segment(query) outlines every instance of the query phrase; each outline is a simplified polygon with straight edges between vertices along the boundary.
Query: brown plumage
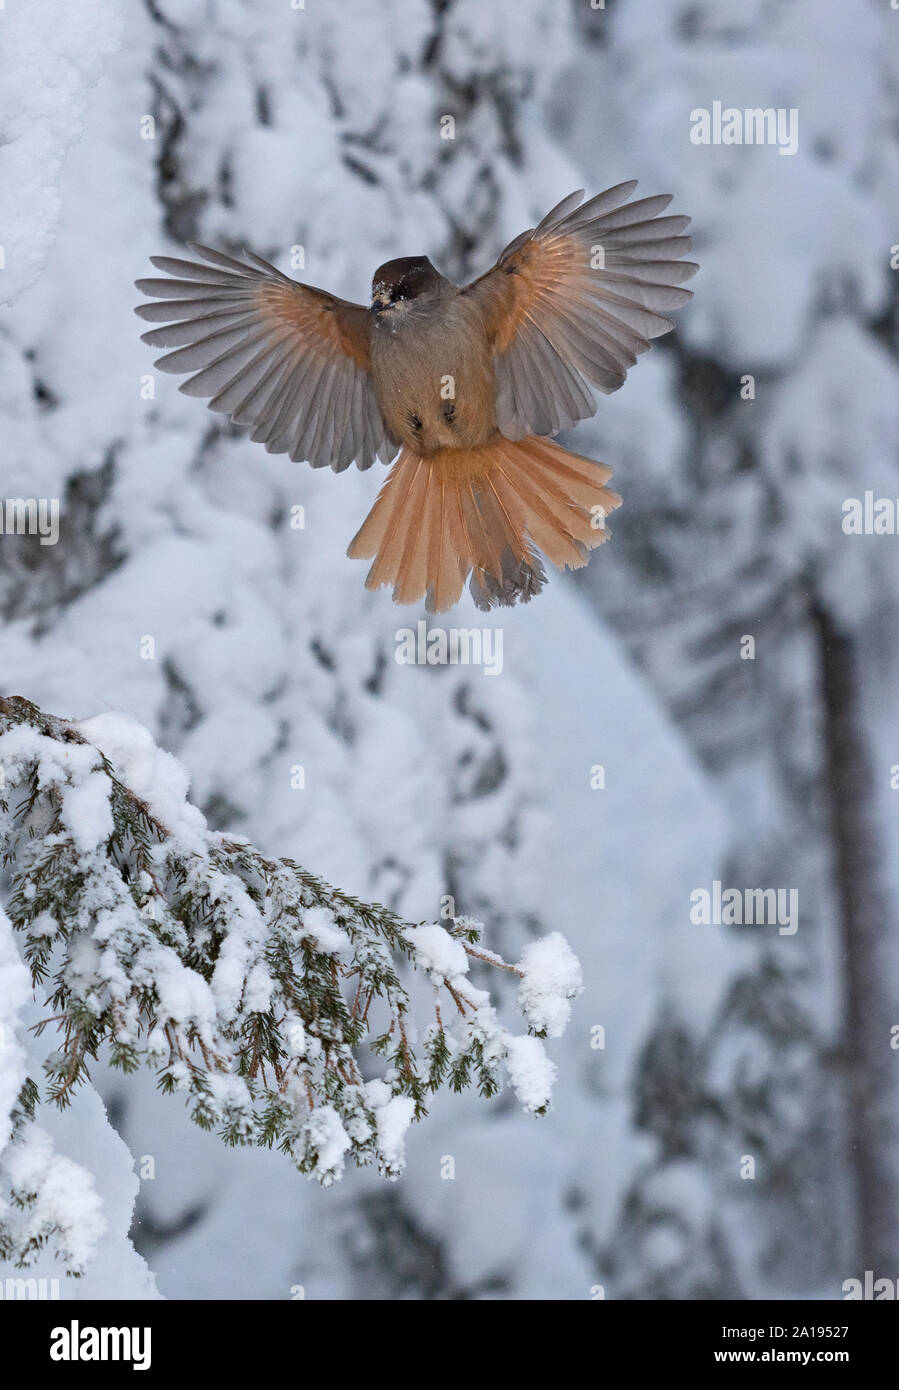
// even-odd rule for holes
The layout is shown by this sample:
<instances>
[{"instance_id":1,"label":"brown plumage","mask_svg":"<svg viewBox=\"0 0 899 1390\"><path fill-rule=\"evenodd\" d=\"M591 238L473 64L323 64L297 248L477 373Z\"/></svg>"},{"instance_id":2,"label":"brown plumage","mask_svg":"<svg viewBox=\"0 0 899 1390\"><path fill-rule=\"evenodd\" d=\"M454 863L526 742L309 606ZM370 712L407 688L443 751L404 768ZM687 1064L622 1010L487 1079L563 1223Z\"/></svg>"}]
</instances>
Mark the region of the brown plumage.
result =
<instances>
[{"instance_id":1,"label":"brown plumage","mask_svg":"<svg viewBox=\"0 0 899 1390\"><path fill-rule=\"evenodd\" d=\"M468 576L475 601L483 608L529 600L545 583L540 553L558 567L579 567L606 537L605 518L621 499L605 486L611 470L563 449L548 437L596 412L595 393L616 391L639 354L674 326L663 314L692 297L680 284L698 268L680 258L688 251L687 217L662 217L668 195L627 203L637 184L627 182L580 205L583 193L573 194L506 248L491 272L459 289L421 256L387 262L375 273L370 309L296 283L248 251L247 263L196 245L204 264L163 257L151 258L171 278L140 280L137 288L164 302L139 305L139 316L165 325L142 335L151 345L174 348L155 364L166 371L194 373L180 389L205 398L272 451L341 471L355 460L360 469L399 456L348 554L373 559L366 587L390 584L398 604L426 600L429 611L442 612L458 600Z\"/></svg>"}]
</instances>

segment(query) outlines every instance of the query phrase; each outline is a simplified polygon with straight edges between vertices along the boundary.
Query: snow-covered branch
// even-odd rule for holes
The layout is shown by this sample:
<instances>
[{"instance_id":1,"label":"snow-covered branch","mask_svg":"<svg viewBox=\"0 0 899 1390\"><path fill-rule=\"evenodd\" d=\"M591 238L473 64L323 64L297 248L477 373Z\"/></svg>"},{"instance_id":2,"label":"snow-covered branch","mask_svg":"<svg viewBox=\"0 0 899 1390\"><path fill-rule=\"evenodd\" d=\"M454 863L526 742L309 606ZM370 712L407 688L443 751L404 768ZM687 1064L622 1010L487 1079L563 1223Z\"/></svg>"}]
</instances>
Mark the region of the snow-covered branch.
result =
<instances>
[{"instance_id":1,"label":"snow-covered branch","mask_svg":"<svg viewBox=\"0 0 899 1390\"><path fill-rule=\"evenodd\" d=\"M471 1084L492 1096L507 1078L525 1108L539 1115L548 1108L555 1071L539 1038L561 1033L581 984L577 961L558 933L529 945L515 967L478 945L480 925L469 919L413 926L380 905L364 903L331 887L289 859L268 858L243 839L212 831L187 799L187 776L180 764L129 717L108 714L74 724L45 714L24 699L0 699L0 826L4 867L0 923L20 932L34 990L47 1000L40 1027L58 1030L59 1046L44 1063L46 1098L64 1108L104 1047L112 1063L127 1073L146 1063L155 1068L163 1091L184 1094L195 1122L233 1144L278 1145L303 1172L327 1185L341 1176L348 1157L394 1179L404 1167L404 1133L425 1112L428 1096L446 1082L457 1091ZM40 1091L35 1077L18 1084L0 1145L0 1246L16 1246L4 1209L16 1170L15 1206L39 1200L21 1171ZM502 1024L488 994L469 979L470 959L513 970L521 978L518 1000L531 1034L515 1035ZM427 976L433 987L433 1016L422 1024L401 976L403 960ZM20 1245L10 1252L26 1262L31 1250Z\"/></svg>"}]
</instances>

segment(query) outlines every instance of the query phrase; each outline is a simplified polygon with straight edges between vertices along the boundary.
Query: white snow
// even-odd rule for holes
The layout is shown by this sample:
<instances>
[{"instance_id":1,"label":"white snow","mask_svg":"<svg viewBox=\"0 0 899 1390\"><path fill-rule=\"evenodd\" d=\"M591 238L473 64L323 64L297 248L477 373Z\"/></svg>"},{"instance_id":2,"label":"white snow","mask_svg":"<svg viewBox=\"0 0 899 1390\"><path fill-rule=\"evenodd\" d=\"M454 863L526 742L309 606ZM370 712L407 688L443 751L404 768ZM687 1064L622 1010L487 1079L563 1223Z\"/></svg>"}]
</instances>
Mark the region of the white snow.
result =
<instances>
[{"instance_id":1,"label":"white snow","mask_svg":"<svg viewBox=\"0 0 899 1390\"><path fill-rule=\"evenodd\" d=\"M368 1084L366 1091L375 1111L378 1148L383 1164L388 1173L397 1175L405 1168L405 1136L414 1118L415 1104L411 1097L390 1094L383 1082L377 1081Z\"/></svg>"},{"instance_id":2,"label":"white snow","mask_svg":"<svg viewBox=\"0 0 899 1390\"><path fill-rule=\"evenodd\" d=\"M534 1112L548 1106L558 1069L547 1057L539 1040L528 1036L508 1037L506 1041L505 1060L511 1083L518 1099L525 1110Z\"/></svg>"},{"instance_id":3,"label":"white snow","mask_svg":"<svg viewBox=\"0 0 899 1390\"><path fill-rule=\"evenodd\" d=\"M350 938L347 932L337 926L332 914L324 907L311 907L304 911L302 924L303 934L313 940L318 950L330 954L336 954L347 949L350 945Z\"/></svg>"},{"instance_id":4,"label":"white snow","mask_svg":"<svg viewBox=\"0 0 899 1390\"><path fill-rule=\"evenodd\" d=\"M469 963L463 944L437 924L426 924L405 930L404 936L413 945L416 961L421 969L428 972L434 983L440 985L446 980L454 982L468 973Z\"/></svg>"},{"instance_id":5,"label":"white snow","mask_svg":"<svg viewBox=\"0 0 899 1390\"><path fill-rule=\"evenodd\" d=\"M113 786L105 772L94 772L82 781L66 789L62 802L61 819L70 832L78 850L83 853L99 848L111 836L113 829L113 820L109 797Z\"/></svg>"},{"instance_id":6,"label":"white snow","mask_svg":"<svg viewBox=\"0 0 899 1390\"><path fill-rule=\"evenodd\" d=\"M27 5L10 4L3 7L2 21L5 75L0 103L0 126L4 135L0 151L0 227L5 263L0 275L0 303L12 303L40 274L58 227L61 205L59 184L68 146L84 134L84 113L91 91L121 40L121 17L114 0L81 0L75 5L60 5L51 0L29 0Z\"/></svg>"},{"instance_id":7,"label":"white snow","mask_svg":"<svg viewBox=\"0 0 899 1390\"><path fill-rule=\"evenodd\" d=\"M536 941L530 942L523 949L519 965L523 976L518 993L519 1006L536 1031L545 1031L551 1037L561 1037L569 1021L571 1013L571 1000L583 992L583 983L579 964L566 939L557 931Z\"/></svg>"},{"instance_id":8,"label":"white snow","mask_svg":"<svg viewBox=\"0 0 899 1390\"><path fill-rule=\"evenodd\" d=\"M318 1150L318 1156L315 1172L325 1187L343 1175L345 1156L351 1146L351 1141L344 1128L337 1111L330 1105L323 1105L315 1109L309 1121L310 1135Z\"/></svg>"},{"instance_id":9,"label":"white snow","mask_svg":"<svg viewBox=\"0 0 899 1390\"><path fill-rule=\"evenodd\" d=\"M182 847L200 846L205 825L203 815L186 800L189 787L188 772L176 758L158 747L149 731L136 720L119 712L108 712L74 723L74 728L106 755L118 776L149 808Z\"/></svg>"}]
</instances>

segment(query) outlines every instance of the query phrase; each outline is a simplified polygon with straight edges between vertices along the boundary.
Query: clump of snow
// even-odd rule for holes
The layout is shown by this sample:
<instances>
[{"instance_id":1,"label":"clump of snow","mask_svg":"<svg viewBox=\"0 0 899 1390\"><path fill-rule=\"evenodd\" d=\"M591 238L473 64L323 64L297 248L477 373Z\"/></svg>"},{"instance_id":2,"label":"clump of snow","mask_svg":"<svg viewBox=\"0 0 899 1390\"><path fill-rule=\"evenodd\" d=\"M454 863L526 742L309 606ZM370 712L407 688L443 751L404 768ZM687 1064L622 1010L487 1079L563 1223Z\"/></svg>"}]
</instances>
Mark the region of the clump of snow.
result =
<instances>
[{"instance_id":1,"label":"clump of snow","mask_svg":"<svg viewBox=\"0 0 899 1390\"><path fill-rule=\"evenodd\" d=\"M307 1049L307 1033L304 1025L300 1020L296 1020L288 1027L286 1036L290 1055L294 1057L303 1057Z\"/></svg>"},{"instance_id":2,"label":"clump of snow","mask_svg":"<svg viewBox=\"0 0 899 1390\"><path fill-rule=\"evenodd\" d=\"M468 958L461 942L451 936L447 930L437 924L426 924L405 930L404 936L413 946L416 965L430 976L433 983L440 985L447 981L451 982L468 973Z\"/></svg>"},{"instance_id":3,"label":"clump of snow","mask_svg":"<svg viewBox=\"0 0 899 1390\"><path fill-rule=\"evenodd\" d=\"M530 1112L542 1112L548 1107L557 1071L555 1064L548 1058L539 1039L529 1036L517 1036L507 1035L505 1041L505 1063L512 1086L523 1107Z\"/></svg>"},{"instance_id":4,"label":"clump of snow","mask_svg":"<svg viewBox=\"0 0 899 1390\"><path fill-rule=\"evenodd\" d=\"M198 808L188 802L189 778L184 767L173 755L158 747L149 731L136 720L122 713L108 712L73 723L73 727L108 758L120 780L143 801L185 850L202 846L206 822Z\"/></svg>"},{"instance_id":5,"label":"clump of snow","mask_svg":"<svg viewBox=\"0 0 899 1390\"><path fill-rule=\"evenodd\" d=\"M326 1187L343 1176L346 1155L352 1146L352 1142L344 1127L338 1112L331 1105L323 1105L314 1109L306 1125L309 1141L317 1151L317 1159L314 1171L310 1176L314 1176Z\"/></svg>"},{"instance_id":6,"label":"clump of snow","mask_svg":"<svg viewBox=\"0 0 899 1390\"><path fill-rule=\"evenodd\" d=\"M66 789L63 799L61 819L71 834L77 849L83 853L88 853L108 841L113 832L113 818L109 798L112 787L107 773L96 771L82 781Z\"/></svg>"},{"instance_id":7,"label":"clump of snow","mask_svg":"<svg viewBox=\"0 0 899 1390\"><path fill-rule=\"evenodd\" d=\"M388 1177L395 1178L403 1171L405 1164L405 1136L414 1119L415 1103L410 1096L392 1095L386 1083L376 1079L367 1085L366 1094L374 1109L377 1132L377 1148L383 1171Z\"/></svg>"},{"instance_id":8,"label":"clump of snow","mask_svg":"<svg viewBox=\"0 0 899 1390\"><path fill-rule=\"evenodd\" d=\"M22 1205L8 1203L0 1195L0 1216L12 1229L17 1245L21 1247L44 1235L77 1271L84 1270L107 1227L101 1199L95 1188L93 1176L83 1167L57 1152L49 1135L41 1127L31 1124L26 1127L22 1138L8 1147L3 1160L3 1185L19 1196L35 1198Z\"/></svg>"},{"instance_id":9,"label":"clump of snow","mask_svg":"<svg viewBox=\"0 0 899 1390\"><path fill-rule=\"evenodd\" d=\"M32 764L37 764L38 786L42 789L53 787L62 788L89 775L98 763L95 750L87 746L71 743L63 743L42 734L29 724L18 724L0 735L0 765L3 769L5 782L13 782L24 768Z\"/></svg>"},{"instance_id":10,"label":"clump of snow","mask_svg":"<svg viewBox=\"0 0 899 1390\"><path fill-rule=\"evenodd\" d=\"M303 935L312 939L317 949L327 954L336 954L351 947L351 940L348 934L336 924L332 913L325 907L311 907L304 911L302 926Z\"/></svg>"},{"instance_id":11,"label":"clump of snow","mask_svg":"<svg viewBox=\"0 0 899 1390\"><path fill-rule=\"evenodd\" d=\"M583 984L579 962L564 937L557 931L530 943L524 947L519 965L522 975L518 996L519 1006L534 1029L551 1037L561 1037L569 1021L571 1012L571 1000L583 992Z\"/></svg>"}]
</instances>

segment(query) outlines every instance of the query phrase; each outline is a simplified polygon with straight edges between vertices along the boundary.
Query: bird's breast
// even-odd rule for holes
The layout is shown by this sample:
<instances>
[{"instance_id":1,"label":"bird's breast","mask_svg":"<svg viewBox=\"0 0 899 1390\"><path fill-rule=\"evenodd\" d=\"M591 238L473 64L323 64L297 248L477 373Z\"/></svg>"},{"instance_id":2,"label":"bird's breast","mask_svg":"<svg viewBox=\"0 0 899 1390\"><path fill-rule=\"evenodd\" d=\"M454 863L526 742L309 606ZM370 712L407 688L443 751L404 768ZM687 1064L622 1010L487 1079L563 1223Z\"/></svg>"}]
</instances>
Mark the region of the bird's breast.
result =
<instances>
[{"instance_id":1,"label":"bird's breast","mask_svg":"<svg viewBox=\"0 0 899 1390\"><path fill-rule=\"evenodd\" d=\"M493 362L480 312L461 298L427 304L410 303L393 306L374 317L372 333L372 373L381 410L394 435L409 449L424 457L446 447L469 448L489 442L495 433L495 384Z\"/></svg>"}]
</instances>

